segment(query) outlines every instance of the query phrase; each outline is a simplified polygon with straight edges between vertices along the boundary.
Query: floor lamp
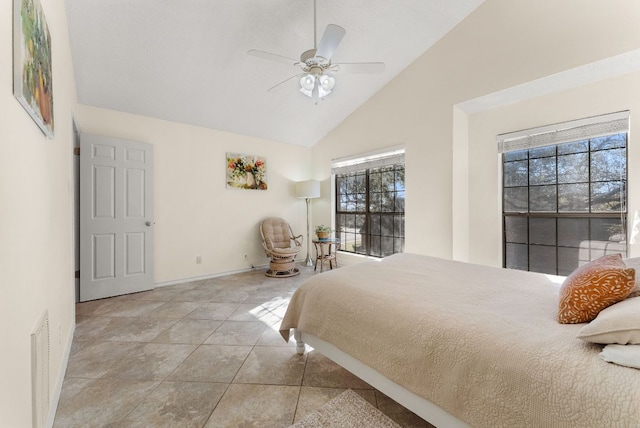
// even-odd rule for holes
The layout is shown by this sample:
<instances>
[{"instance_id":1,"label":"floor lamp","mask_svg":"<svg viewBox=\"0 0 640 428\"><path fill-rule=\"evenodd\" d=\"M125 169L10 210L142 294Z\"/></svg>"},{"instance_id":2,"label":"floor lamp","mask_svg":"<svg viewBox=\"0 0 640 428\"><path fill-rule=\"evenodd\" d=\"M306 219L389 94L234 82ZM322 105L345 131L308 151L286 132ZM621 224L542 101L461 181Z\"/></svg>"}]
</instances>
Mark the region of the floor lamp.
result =
<instances>
[{"instance_id":1,"label":"floor lamp","mask_svg":"<svg viewBox=\"0 0 640 428\"><path fill-rule=\"evenodd\" d=\"M299 198L304 198L306 202L307 230L306 240L307 244L307 254L304 262L305 266L314 266L310 255L311 251L309 211L310 199L320 197L320 182L313 180L306 180L308 181L296 182L296 196Z\"/></svg>"}]
</instances>

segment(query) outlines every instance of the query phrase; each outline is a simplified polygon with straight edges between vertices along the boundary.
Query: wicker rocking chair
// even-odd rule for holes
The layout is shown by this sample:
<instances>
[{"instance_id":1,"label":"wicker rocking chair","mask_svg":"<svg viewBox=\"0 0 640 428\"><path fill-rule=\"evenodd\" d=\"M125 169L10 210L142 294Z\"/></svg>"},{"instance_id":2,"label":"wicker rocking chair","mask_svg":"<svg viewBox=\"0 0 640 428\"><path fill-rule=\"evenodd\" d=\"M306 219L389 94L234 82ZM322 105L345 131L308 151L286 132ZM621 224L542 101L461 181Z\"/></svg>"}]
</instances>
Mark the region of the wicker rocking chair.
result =
<instances>
[{"instance_id":1,"label":"wicker rocking chair","mask_svg":"<svg viewBox=\"0 0 640 428\"><path fill-rule=\"evenodd\" d=\"M273 277L290 277L300 274L298 267L296 267L295 258L302 248L302 235L294 236L291 227L284 219L272 217L264 220L260 226L260 230L262 238L262 244L267 255L271 259L269 268L266 272L266 276Z\"/></svg>"}]
</instances>

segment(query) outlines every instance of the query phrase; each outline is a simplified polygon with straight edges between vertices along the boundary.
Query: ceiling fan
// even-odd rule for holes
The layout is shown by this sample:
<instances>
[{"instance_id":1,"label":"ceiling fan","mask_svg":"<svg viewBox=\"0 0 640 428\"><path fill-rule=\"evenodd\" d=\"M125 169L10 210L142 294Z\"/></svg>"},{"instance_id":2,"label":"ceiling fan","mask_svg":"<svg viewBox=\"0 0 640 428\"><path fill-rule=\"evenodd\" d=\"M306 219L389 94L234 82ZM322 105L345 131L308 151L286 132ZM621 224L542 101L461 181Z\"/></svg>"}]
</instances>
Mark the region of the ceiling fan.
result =
<instances>
[{"instance_id":1,"label":"ceiling fan","mask_svg":"<svg viewBox=\"0 0 640 428\"><path fill-rule=\"evenodd\" d=\"M353 73L372 74L383 73L386 64L379 62L340 63L336 65L330 61L332 57L346 33L344 28L334 24L328 24L319 44L317 44L317 33L316 0L314 0L314 48L301 53L299 60L260 50L253 49L248 51L248 55L286 63L300 68L301 72L271 87L268 91L276 91L292 79L299 79L300 92L311 98L322 99L331 93L335 85L334 73Z\"/></svg>"}]
</instances>

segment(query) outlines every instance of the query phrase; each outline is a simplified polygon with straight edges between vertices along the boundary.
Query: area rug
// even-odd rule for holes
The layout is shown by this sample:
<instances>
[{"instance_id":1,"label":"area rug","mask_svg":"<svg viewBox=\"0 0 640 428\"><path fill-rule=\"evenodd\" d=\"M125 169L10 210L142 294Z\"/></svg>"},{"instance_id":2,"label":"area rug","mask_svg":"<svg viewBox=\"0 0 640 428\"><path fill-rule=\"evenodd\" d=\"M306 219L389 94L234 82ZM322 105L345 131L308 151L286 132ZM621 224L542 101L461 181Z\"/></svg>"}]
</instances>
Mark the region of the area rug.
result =
<instances>
[{"instance_id":1,"label":"area rug","mask_svg":"<svg viewBox=\"0 0 640 428\"><path fill-rule=\"evenodd\" d=\"M357 394L351 390L347 390L327 403L317 411L308 415L290 428L323 428L327 427L356 428L370 427L393 428L401 428L401 427Z\"/></svg>"}]
</instances>

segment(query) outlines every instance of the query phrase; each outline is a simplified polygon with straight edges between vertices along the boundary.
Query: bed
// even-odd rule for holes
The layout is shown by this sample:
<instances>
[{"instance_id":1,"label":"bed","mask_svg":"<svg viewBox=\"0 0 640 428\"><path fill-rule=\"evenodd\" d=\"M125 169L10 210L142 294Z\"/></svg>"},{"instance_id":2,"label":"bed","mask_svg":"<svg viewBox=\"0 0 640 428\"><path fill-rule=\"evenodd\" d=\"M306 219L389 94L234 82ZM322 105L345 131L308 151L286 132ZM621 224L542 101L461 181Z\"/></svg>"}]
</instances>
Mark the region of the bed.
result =
<instances>
[{"instance_id":1,"label":"bed","mask_svg":"<svg viewBox=\"0 0 640 428\"><path fill-rule=\"evenodd\" d=\"M441 427L605 427L640 427L640 370L609 364L597 357L603 347L575 338L584 324L562 325L557 322L558 291L563 278L541 274L476 265L412 254L398 254L381 260L342 268L311 277L294 293L280 328L281 333L287 341L293 328L299 353L304 352L305 342L434 425Z\"/></svg>"}]
</instances>

